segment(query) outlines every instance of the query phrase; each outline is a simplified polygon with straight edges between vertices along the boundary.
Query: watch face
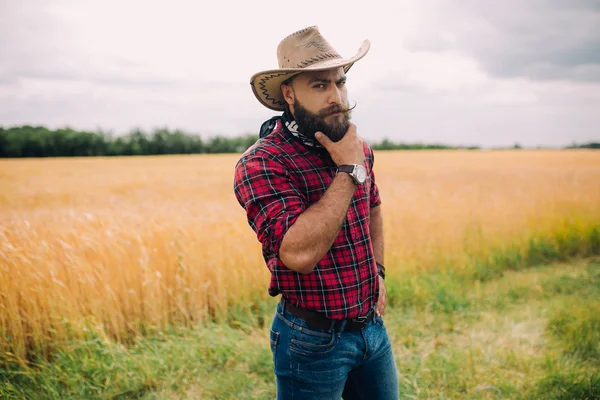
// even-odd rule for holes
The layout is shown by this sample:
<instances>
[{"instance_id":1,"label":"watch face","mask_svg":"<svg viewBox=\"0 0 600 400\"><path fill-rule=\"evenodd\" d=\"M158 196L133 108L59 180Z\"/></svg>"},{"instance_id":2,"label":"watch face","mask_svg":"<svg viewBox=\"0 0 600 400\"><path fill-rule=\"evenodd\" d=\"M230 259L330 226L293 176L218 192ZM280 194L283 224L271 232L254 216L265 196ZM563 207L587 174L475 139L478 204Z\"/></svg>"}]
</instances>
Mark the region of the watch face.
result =
<instances>
[{"instance_id":1,"label":"watch face","mask_svg":"<svg viewBox=\"0 0 600 400\"><path fill-rule=\"evenodd\" d=\"M357 181L362 184L363 183L366 181L366 171L365 167L361 165L357 165L355 172Z\"/></svg>"}]
</instances>

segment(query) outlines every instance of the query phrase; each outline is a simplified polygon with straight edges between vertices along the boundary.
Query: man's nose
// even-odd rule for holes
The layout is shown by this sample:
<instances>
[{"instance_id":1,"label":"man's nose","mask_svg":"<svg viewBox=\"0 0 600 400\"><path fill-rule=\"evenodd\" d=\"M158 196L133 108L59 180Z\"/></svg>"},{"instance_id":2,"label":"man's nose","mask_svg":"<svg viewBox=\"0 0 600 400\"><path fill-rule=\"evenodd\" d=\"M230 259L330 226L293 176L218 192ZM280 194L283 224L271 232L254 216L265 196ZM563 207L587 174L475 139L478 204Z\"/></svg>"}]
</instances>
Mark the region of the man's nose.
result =
<instances>
[{"instance_id":1,"label":"man's nose","mask_svg":"<svg viewBox=\"0 0 600 400\"><path fill-rule=\"evenodd\" d=\"M338 104L342 103L342 92L338 87L336 84L330 86L332 87L329 91L329 104Z\"/></svg>"}]
</instances>

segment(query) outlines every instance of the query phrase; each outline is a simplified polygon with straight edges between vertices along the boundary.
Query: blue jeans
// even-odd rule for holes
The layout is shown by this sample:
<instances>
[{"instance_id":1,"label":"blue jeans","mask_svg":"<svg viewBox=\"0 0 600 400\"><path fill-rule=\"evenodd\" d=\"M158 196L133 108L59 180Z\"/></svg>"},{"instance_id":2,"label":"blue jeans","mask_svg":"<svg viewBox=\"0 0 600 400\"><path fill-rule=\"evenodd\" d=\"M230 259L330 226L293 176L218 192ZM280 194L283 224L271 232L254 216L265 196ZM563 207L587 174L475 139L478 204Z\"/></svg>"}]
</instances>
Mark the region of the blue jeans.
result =
<instances>
[{"instance_id":1,"label":"blue jeans","mask_svg":"<svg viewBox=\"0 0 600 400\"><path fill-rule=\"evenodd\" d=\"M397 400L399 396L397 372L391 346L383 320L377 316L361 331L326 330L308 328L304 320L293 316L288 312L282 313L284 307L278 302L270 333L270 343L273 357L277 386L277 399L311 400L340 399Z\"/></svg>"}]
</instances>

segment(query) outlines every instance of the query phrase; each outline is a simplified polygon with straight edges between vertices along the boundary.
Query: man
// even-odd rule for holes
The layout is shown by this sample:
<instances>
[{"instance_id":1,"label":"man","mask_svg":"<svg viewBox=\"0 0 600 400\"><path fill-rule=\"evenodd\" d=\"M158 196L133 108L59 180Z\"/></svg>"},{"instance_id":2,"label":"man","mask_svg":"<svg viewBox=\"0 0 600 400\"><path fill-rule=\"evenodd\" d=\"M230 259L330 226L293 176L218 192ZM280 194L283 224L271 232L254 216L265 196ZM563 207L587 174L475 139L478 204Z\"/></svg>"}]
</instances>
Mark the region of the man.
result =
<instances>
[{"instance_id":1,"label":"man","mask_svg":"<svg viewBox=\"0 0 600 400\"><path fill-rule=\"evenodd\" d=\"M255 74L250 80L256 98L268 108L284 112L262 124L258 142L247 150L236 165L234 188L237 199L246 211L249 223L262 245L263 256L271 274L269 292L272 297L281 294L270 332L278 399L398 399L397 373L390 343L382 318L386 306L383 259L384 247L380 199L372 168L374 160L372 149L358 135L356 126L350 123L346 74L352 65L368 52L370 44L367 39L354 57L347 59L341 57L313 26L291 34L279 44L277 53L280 68Z\"/></svg>"}]
</instances>

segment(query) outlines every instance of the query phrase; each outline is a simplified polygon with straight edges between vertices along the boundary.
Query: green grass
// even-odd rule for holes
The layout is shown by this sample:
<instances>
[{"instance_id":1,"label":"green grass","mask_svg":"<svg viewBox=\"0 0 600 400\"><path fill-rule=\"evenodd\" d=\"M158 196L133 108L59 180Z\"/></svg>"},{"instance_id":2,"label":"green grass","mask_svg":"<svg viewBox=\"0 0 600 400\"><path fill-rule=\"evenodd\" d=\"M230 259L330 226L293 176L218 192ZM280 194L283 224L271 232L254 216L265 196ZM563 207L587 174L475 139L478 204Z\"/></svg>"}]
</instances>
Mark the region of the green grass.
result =
<instances>
[{"instance_id":1,"label":"green grass","mask_svg":"<svg viewBox=\"0 0 600 400\"><path fill-rule=\"evenodd\" d=\"M43 362L25 369L14 364L0 372L0 398L31 399L39 398L58 399L116 399L153 398L157 392L166 391L173 396L182 396L195 387L206 397L222 398L224 389L231 398L243 397L247 393L254 393L258 398L262 398L272 391L271 357L263 337L266 333L256 330L250 334L222 325L209 325L201 329L166 332L149 338L140 338L133 344L127 347L96 338L66 346L57 351L51 362Z\"/></svg>"},{"instance_id":2,"label":"green grass","mask_svg":"<svg viewBox=\"0 0 600 400\"><path fill-rule=\"evenodd\" d=\"M547 376L540 381L532 394L532 398L563 400L571 400L576 399L587 400L600 399L600 373L593 373L584 372L580 374L576 372L568 372L566 373L558 373Z\"/></svg>"},{"instance_id":3,"label":"green grass","mask_svg":"<svg viewBox=\"0 0 600 400\"><path fill-rule=\"evenodd\" d=\"M565 353L575 356L583 361L597 364L600 368L600 302L590 303L590 299L583 300L583 299L553 312L549 320L547 329L561 344L564 349Z\"/></svg>"},{"instance_id":4,"label":"green grass","mask_svg":"<svg viewBox=\"0 0 600 400\"><path fill-rule=\"evenodd\" d=\"M544 234L537 234L529 236L525 242L516 242L492 251L487 258L474 257L470 266L460 271L460 275L467 280L479 280L484 281L500 277L505 271L518 270L559 261L565 262L571 259L600 255L600 225L578 221L567 222L561 231L552 233L552 235Z\"/></svg>"}]
</instances>

